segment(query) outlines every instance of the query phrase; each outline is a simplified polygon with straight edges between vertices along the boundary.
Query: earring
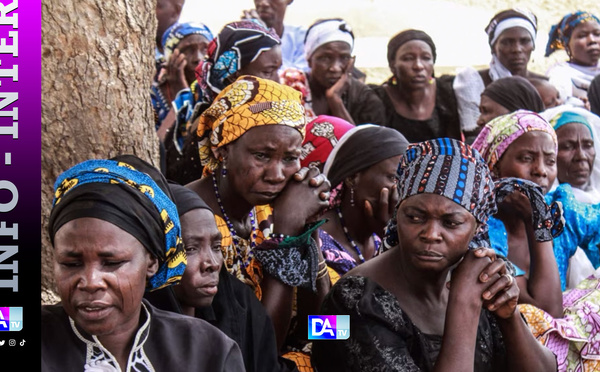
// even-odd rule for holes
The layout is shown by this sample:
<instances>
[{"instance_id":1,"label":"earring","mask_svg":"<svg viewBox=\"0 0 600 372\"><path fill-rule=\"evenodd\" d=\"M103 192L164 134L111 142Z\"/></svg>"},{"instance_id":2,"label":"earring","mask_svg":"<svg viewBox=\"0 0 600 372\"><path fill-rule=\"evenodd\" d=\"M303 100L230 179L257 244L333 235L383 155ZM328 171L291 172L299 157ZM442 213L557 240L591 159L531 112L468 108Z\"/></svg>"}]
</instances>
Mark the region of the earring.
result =
<instances>
[{"instance_id":1,"label":"earring","mask_svg":"<svg viewBox=\"0 0 600 372\"><path fill-rule=\"evenodd\" d=\"M397 80L395 76L393 76L391 80L391 84L394 86L396 86L398 84L397 81Z\"/></svg>"},{"instance_id":2,"label":"earring","mask_svg":"<svg viewBox=\"0 0 600 372\"><path fill-rule=\"evenodd\" d=\"M351 187L350 192L350 203L353 208L355 206L354 193L354 189L355 188Z\"/></svg>"},{"instance_id":3,"label":"earring","mask_svg":"<svg viewBox=\"0 0 600 372\"><path fill-rule=\"evenodd\" d=\"M226 159L223 159L222 165L222 169L221 174L222 172L222 177L224 177L224 179L227 175L227 170Z\"/></svg>"}]
</instances>

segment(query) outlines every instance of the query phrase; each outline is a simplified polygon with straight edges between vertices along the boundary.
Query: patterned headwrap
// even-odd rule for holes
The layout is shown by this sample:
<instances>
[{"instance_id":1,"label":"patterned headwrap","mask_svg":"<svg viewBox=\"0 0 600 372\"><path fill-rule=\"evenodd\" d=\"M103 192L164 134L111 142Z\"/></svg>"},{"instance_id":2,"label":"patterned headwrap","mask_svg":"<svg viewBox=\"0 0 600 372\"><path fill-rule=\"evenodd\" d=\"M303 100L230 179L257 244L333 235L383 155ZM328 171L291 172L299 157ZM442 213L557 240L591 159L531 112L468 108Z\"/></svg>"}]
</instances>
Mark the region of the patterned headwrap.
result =
<instances>
[{"instance_id":1,"label":"patterned headwrap","mask_svg":"<svg viewBox=\"0 0 600 372\"><path fill-rule=\"evenodd\" d=\"M307 60L311 57L315 50L321 46L328 43L338 41L347 43L352 50L354 46L354 35L350 26L343 20L339 18L333 18L331 19L318 20L310 26L305 35L304 46L305 55Z\"/></svg>"},{"instance_id":2,"label":"patterned headwrap","mask_svg":"<svg viewBox=\"0 0 600 372\"><path fill-rule=\"evenodd\" d=\"M388 42L387 49L387 58L389 66L392 67L396 54L397 50L404 44L410 41L419 40L424 42L429 45L432 51L433 59L435 63L437 56L436 47L433 41L429 35L423 31L419 30L410 29L401 32L396 35Z\"/></svg>"},{"instance_id":3,"label":"patterned headwrap","mask_svg":"<svg viewBox=\"0 0 600 372\"><path fill-rule=\"evenodd\" d=\"M572 123L578 123L582 124L586 126L590 132L593 139L593 131L586 117L578 113L571 111L565 111L558 114L552 118L549 122L556 132L561 126Z\"/></svg>"},{"instance_id":4,"label":"patterned headwrap","mask_svg":"<svg viewBox=\"0 0 600 372\"><path fill-rule=\"evenodd\" d=\"M550 134L555 145L555 151L557 151L557 139L555 131L549 123L541 116L531 111L523 110L518 111L497 117L486 124L473 142L472 147L480 152L492 172L495 166L511 143L527 132L534 131L542 131Z\"/></svg>"},{"instance_id":5,"label":"patterned headwrap","mask_svg":"<svg viewBox=\"0 0 600 372\"><path fill-rule=\"evenodd\" d=\"M513 8L499 12L492 19L485 29L485 31L488 35L488 41L491 49L502 32L510 28L519 27L523 28L530 33L534 47L537 31L537 17L531 12L524 9Z\"/></svg>"},{"instance_id":6,"label":"patterned headwrap","mask_svg":"<svg viewBox=\"0 0 600 372\"><path fill-rule=\"evenodd\" d=\"M576 12L565 15L558 24L552 26L549 33L549 37L545 53L546 58L554 52L554 51L567 48L573 31L579 24L592 21L600 24L600 19L591 13L583 11L576 11Z\"/></svg>"},{"instance_id":7,"label":"patterned headwrap","mask_svg":"<svg viewBox=\"0 0 600 372\"><path fill-rule=\"evenodd\" d=\"M266 79L244 75L228 86L216 97L212 105L200 116L197 130L200 159L204 169L204 175L210 174L217 168L222 160L214 157L213 150L233 142L249 130L255 127L265 125L286 125L299 131L303 139L306 122L300 93L294 89Z\"/></svg>"},{"instance_id":8,"label":"patterned headwrap","mask_svg":"<svg viewBox=\"0 0 600 372\"><path fill-rule=\"evenodd\" d=\"M204 24L197 22L187 22L181 23L177 22L166 30L162 37L162 42L164 53L164 58L166 62L178 45L186 36L198 34L206 38L209 42L213 40L213 36L209 28Z\"/></svg>"},{"instance_id":9,"label":"patterned headwrap","mask_svg":"<svg viewBox=\"0 0 600 372\"><path fill-rule=\"evenodd\" d=\"M538 113L544 111L545 107L542 99L538 91L533 84L526 79L520 76L510 76L496 80L489 84L480 95L488 97L505 108L510 112L522 109L533 111Z\"/></svg>"},{"instance_id":10,"label":"patterned headwrap","mask_svg":"<svg viewBox=\"0 0 600 372\"><path fill-rule=\"evenodd\" d=\"M398 205L408 197L419 194L428 193L444 196L460 205L470 212L481 225L478 235L487 234L487 219L497 211L494 190L495 186L488 168L478 151L472 148L467 144L451 138L439 138L410 145L402 158L397 171L399 200ZM396 211L388 224L384 241L387 248L397 245L398 239ZM479 246L480 241L476 239L471 247Z\"/></svg>"},{"instance_id":11,"label":"patterned headwrap","mask_svg":"<svg viewBox=\"0 0 600 372\"><path fill-rule=\"evenodd\" d=\"M54 185L55 194L48 228L52 242L58 229L71 220L86 217L102 219L115 225L132 235L159 261L159 270L148 280L146 289L152 291L179 282L184 271L187 261L182 241L179 218L175 204L171 200L167 182L158 170L135 156L126 155L107 160L91 160L85 161L67 170L58 177Z\"/></svg>"},{"instance_id":12,"label":"patterned headwrap","mask_svg":"<svg viewBox=\"0 0 600 372\"><path fill-rule=\"evenodd\" d=\"M207 56L196 68L196 79L206 102L212 102L217 94L229 84L228 80L237 72L257 59L261 53L281 44L281 40L273 29L266 29L258 20L243 20L227 24L208 46L207 51Z\"/></svg>"},{"instance_id":13,"label":"patterned headwrap","mask_svg":"<svg viewBox=\"0 0 600 372\"><path fill-rule=\"evenodd\" d=\"M307 167L311 165L318 166L324 165L329 155L338 142L341 137L355 126L343 119L326 115L320 115L306 125L306 136L303 142L302 149L302 153L300 157L302 167Z\"/></svg>"}]
</instances>

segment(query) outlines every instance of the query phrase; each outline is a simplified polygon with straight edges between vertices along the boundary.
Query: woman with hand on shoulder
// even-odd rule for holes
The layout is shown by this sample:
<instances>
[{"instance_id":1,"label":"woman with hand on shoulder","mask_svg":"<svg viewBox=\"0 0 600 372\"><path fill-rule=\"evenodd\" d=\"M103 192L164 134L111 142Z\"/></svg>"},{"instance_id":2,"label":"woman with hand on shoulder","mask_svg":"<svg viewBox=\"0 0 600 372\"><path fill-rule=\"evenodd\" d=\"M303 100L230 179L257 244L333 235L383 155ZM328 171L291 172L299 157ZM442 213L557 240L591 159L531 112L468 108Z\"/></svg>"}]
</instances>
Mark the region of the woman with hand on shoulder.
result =
<instances>
[{"instance_id":1,"label":"woman with hand on shoulder","mask_svg":"<svg viewBox=\"0 0 600 372\"><path fill-rule=\"evenodd\" d=\"M558 50L566 50L569 60L555 64L547 72L550 82L556 86L562 99L567 103L577 106L584 106L589 109L587 97L588 89L593 78L600 74L600 19L592 13L584 11L578 11L565 15L560 22L551 28L545 54L546 58Z\"/></svg>"},{"instance_id":2,"label":"woman with hand on shoulder","mask_svg":"<svg viewBox=\"0 0 600 372\"><path fill-rule=\"evenodd\" d=\"M398 184L399 201L394 218L390 222L390 241L396 243L394 247L350 271L333 286L322 307L322 314L350 314L350 336L348 340L315 341L313 345L313 361L318 370L329 371L515 371L556 371L556 361L552 353L537 342L521 317L517 308L518 288L504 261L496 258L492 251L484 248L469 249L470 243L477 233L483 231L487 218L495 212L494 187L489 171L478 153L462 142L445 138L410 145L398 168Z\"/></svg>"},{"instance_id":3,"label":"woman with hand on shoulder","mask_svg":"<svg viewBox=\"0 0 600 372\"><path fill-rule=\"evenodd\" d=\"M355 58L352 54L354 43L354 35L350 27L344 20L337 18L319 20L312 24L307 31L304 44L305 53L310 72L305 72L292 68L284 71L281 80L282 84L290 86L302 93L303 102L308 120L312 120L319 115L328 115L338 117L356 125L370 123L381 125L385 123L384 106L372 89L352 76Z\"/></svg>"},{"instance_id":4,"label":"woman with hand on shoulder","mask_svg":"<svg viewBox=\"0 0 600 372\"><path fill-rule=\"evenodd\" d=\"M48 225L49 233L54 249L54 271L61 304L42 306L42 371L127 371L244 371L244 366L240 350L236 343L219 330L202 320L157 309L142 299L145 291L154 291L178 283L185 270L186 257L181 238L179 217L166 181L159 171L135 156L128 155L106 160L89 160L76 165L60 175L55 183L55 197Z\"/></svg>"},{"instance_id":5,"label":"woman with hand on shoulder","mask_svg":"<svg viewBox=\"0 0 600 372\"><path fill-rule=\"evenodd\" d=\"M458 115L456 100L452 86L453 76L445 75L439 78L434 77L434 65L437 57L435 44L429 35L419 30L405 30L393 37L389 42L387 48L388 64L393 76L380 86L373 88L384 104L386 112L386 126L397 130L405 136L409 142L418 142L430 139L442 137L461 138L460 122Z\"/></svg>"}]
</instances>

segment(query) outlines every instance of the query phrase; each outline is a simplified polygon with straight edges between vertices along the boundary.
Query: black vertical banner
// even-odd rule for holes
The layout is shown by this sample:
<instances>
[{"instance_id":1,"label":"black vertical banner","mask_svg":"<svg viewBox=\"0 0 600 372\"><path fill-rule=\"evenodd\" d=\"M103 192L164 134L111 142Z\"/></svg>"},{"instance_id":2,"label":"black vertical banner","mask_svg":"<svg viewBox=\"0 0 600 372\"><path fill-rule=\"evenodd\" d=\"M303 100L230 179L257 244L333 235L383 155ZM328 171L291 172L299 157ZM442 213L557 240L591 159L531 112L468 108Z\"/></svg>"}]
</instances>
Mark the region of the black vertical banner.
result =
<instances>
[{"instance_id":1,"label":"black vertical banner","mask_svg":"<svg viewBox=\"0 0 600 372\"><path fill-rule=\"evenodd\" d=\"M0 369L7 370L35 371L40 369L40 318L41 298L40 294L41 272L41 33L41 0L0 0L0 354L4 363Z\"/></svg>"}]
</instances>

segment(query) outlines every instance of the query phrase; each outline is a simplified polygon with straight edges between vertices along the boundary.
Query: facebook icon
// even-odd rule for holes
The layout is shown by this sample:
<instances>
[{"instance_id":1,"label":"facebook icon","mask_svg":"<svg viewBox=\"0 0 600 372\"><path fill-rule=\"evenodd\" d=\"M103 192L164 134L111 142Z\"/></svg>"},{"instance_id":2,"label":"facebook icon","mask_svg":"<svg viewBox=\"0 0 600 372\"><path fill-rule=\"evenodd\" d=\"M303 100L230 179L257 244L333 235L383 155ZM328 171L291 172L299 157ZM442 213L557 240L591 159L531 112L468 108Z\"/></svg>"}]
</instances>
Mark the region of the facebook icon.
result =
<instances>
[{"instance_id":1,"label":"facebook icon","mask_svg":"<svg viewBox=\"0 0 600 372\"><path fill-rule=\"evenodd\" d=\"M308 340L341 340L348 339L350 335L350 315L319 315L321 316L308 315Z\"/></svg>"}]
</instances>

